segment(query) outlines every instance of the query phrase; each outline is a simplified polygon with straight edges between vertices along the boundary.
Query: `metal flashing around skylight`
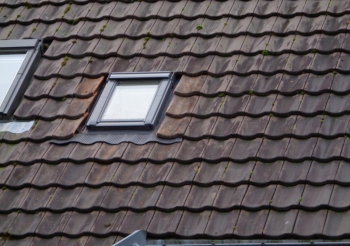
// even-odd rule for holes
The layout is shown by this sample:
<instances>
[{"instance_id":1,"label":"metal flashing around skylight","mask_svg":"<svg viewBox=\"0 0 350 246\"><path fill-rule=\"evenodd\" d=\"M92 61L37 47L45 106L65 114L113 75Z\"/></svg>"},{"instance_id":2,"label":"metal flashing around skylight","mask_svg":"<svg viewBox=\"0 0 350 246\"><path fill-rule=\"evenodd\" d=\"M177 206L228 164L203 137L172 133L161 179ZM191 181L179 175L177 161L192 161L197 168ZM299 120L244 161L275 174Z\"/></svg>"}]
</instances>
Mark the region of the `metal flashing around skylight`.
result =
<instances>
[{"instance_id":1,"label":"metal flashing around skylight","mask_svg":"<svg viewBox=\"0 0 350 246\"><path fill-rule=\"evenodd\" d=\"M150 130L158 123L170 93L170 89L174 81L174 74L170 72L153 72L149 73L113 73L109 75L107 82L100 95L89 119L87 125L89 129L108 130L116 129L131 130Z\"/></svg>"},{"instance_id":2,"label":"metal flashing around skylight","mask_svg":"<svg viewBox=\"0 0 350 246\"><path fill-rule=\"evenodd\" d=\"M8 84L0 103L0 120L8 120L12 116L13 112L17 106L28 84L31 79L38 64L40 60L41 54L41 42L38 40L29 39L27 40L0 40L0 56L2 55L4 58L4 63L6 67L6 59L14 58L19 55L20 55L17 60L17 64L18 68L15 69L13 76L10 76L12 80L7 82Z\"/></svg>"}]
</instances>

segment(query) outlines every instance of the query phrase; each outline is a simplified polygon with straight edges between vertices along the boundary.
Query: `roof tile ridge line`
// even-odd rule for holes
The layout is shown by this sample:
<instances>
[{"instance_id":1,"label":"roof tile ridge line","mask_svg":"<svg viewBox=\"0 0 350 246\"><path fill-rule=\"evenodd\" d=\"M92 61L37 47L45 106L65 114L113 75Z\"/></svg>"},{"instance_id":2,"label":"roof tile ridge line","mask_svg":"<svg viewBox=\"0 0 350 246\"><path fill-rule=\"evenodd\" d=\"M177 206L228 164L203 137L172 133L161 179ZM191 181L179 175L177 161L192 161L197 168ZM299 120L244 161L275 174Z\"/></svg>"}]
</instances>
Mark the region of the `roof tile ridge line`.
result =
<instances>
[{"instance_id":1,"label":"roof tile ridge line","mask_svg":"<svg viewBox=\"0 0 350 246\"><path fill-rule=\"evenodd\" d=\"M7 227L7 231L5 233L9 231L12 227L14 223L17 219L20 213L16 213L16 215L14 219L11 224Z\"/></svg>"},{"instance_id":2,"label":"roof tile ridge line","mask_svg":"<svg viewBox=\"0 0 350 246\"><path fill-rule=\"evenodd\" d=\"M230 14L232 10L234 5L235 5L236 1L237 0L234 0L234 1L231 7L228 12Z\"/></svg>"},{"instance_id":3,"label":"roof tile ridge line","mask_svg":"<svg viewBox=\"0 0 350 246\"><path fill-rule=\"evenodd\" d=\"M210 7L211 4L213 2L213 0L209 0L210 1L209 4L208 4L206 9L203 15L205 15ZM205 3L205 1L201 1L202 3ZM195 3L196 1L194 1ZM191 1L191 0L190 0ZM215 1L215 0L214 1Z\"/></svg>"},{"instance_id":4,"label":"roof tile ridge line","mask_svg":"<svg viewBox=\"0 0 350 246\"><path fill-rule=\"evenodd\" d=\"M97 221L97 219L102 211L100 211L102 210L98 211L97 216L96 214L94 221L93 219L94 223L91 224L91 226L88 231L89 233L93 234L91 231L94 226L96 221ZM101 199L100 204L102 201ZM62 232L64 230L63 228ZM105 195L107 194L106 192ZM67 221L68 223L68 220Z\"/></svg>"},{"instance_id":5,"label":"roof tile ridge line","mask_svg":"<svg viewBox=\"0 0 350 246\"><path fill-rule=\"evenodd\" d=\"M185 212L185 210L183 209L185 206L185 204L188 198L190 193L191 193L192 188L192 184L190 188L190 189L187 194L186 198L183 204L183 208L179 211L181 211L181 215L175 228L174 233L174 234L178 234L175 232L177 232L180 224L182 220L183 216Z\"/></svg>"},{"instance_id":6,"label":"roof tile ridge line","mask_svg":"<svg viewBox=\"0 0 350 246\"><path fill-rule=\"evenodd\" d=\"M150 219L146 228L146 231L148 231L148 229L150 226L152 222L156 212L155 208L153 211L152 217ZM158 197L155 203L154 202L154 207L157 207L157 204L160 198L160 197L164 190L165 185L161 185L164 187L162 187L162 191L160 192Z\"/></svg>"},{"instance_id":7,"label":"roof tile ridge line","mask_svg":"<svg viewBox=\"0 0 350 246\"><path fill-rule=\"evenodd\" d=\"M324 233L326 225L328 219L329 211L331 211L327 209L326 212L326 214L322 229L322 233L324 236ZM334 187L333 185L332 194L333 192Z\"/></svg>"},{"instance_id":8,"label":"roof tile ridge line","mask_svg":"<svg viewBox=\"0 0 350 246\"><path fill-rule=\"evenodd\" d=\"M82 16L80 20L80 18L78 18L80 23L81 20L83 23L78 30L77 30L75 35L73 33L73 37L74 36L78 36L79 33L83 27L86 22L86 18L89 13L89 12L96 2L94 2L91 6L89 10L86 12L85 16ZM59 28L65 23L67 22L62 18L62 20L61 25L57 28ZM56 31L53 36L54 36L55 39L56 37ZM69 50L74 46L74 42L73 44ZM68 40L72 39L71 36ZM94 39L93 37L91 40ZM87 6L89 3L88 1L88 3ZM68 50L67 53L68 55Z\"/></svg>"},{"instance_id":9,"label":"roof tile ridge line","mask_svg":"<svg viewBox=\"0 0 350 246\"><path fill-rule=\"evenodd\" d=\"M155 15L156 17L163 6L165 1L163 1L165 0L161 1L162 2L161 5L158 10L156 14L155 12ZM140 3L135 10L136 11L132 14L135 14L140 7L141 3ZM155 4L160 1L153 2L146 1L144 2L149 3ZM152 17L152 15L149 16ZM148 18L150 17L145 17ZM151 17L150 19L152 19ZM153 25L152 26L153 28Z\"/></svg>"},{"instance_id":10,"label":"roof tile ridge line","mask_svg":"<svg viewBox=\"0 0 350 246\"><path fill-rule=\"evenodd\" d=\"M269 209L267 209L268 211L264 225L262 230L261 235L264 235L265 234L265 230L269 216L270 216L271 208L271 203L268 205ZM274 196L276 192L277 188L278 185L275 185L275 188L273 194L272 194L270 202L273 201Z\"/></svg>"},{"instance_id":11,"label":"roof tile ridge line","mask_svg":"<svg viewBox=\"0 0 350 246\"><path fill-rule=\"evenodd\" d=\"M237 131L237 133L240 132L241 128L242 124L243 126L243 122L245 118L246 117L251 117L245 114L242 114L242 120L239 124ZM249 99L246 104L244 108L243 108L241 112L245 112L247 107L251 100L252 95L247 94L249 95ZM259 74L256 74L253 84L253 86L258 78ZM267 124L263 134L266 135L265 132L268 124ZM218 115L221 117L223 117L224 114L220 114L222 115ZM252 76L253 74L249 75L246 76ZM231 148L230 155L232 151L232 150ZM277 99L277 95L276 97L275 101ZM235 143L234 144L232 148L234 147ZM241 96L247 95L245 94ZM236 115L235 117L237 117Z\"/></svg>"},{"instance_id":12,"label":"roof tile ridge line","mask_svg":"<svg viewBox=\"0 0 350 246\"><path fill-rule=\"evenodd\" d=\"M211 207L214 207L214 203L219 193L220 189L222 185L216 185L218 186L214 199L212 200ZM209 217L206 223L206 225L203 231L203 234L205 234L205 232L209 223L211 217L213 212L213 210L211 210ZM212 186L214 186L213 184Z\"/></svg>"},{"instance_id":13,"label":"roof tile ridge line","mask_svg":"<svg viewBox=\"0 0 350 246\"><path fill-rule=\"evenodd\" d=\"M145 164L143 168L141 173L140 174L140 175L137 180L136 183L140 181L139 180L145 169L147 164L150 163L149 158L150 154L152 153L155 146L155 143L151 143L152 145L151 149L148 151L148 155L146 157L142 157L148 161L145 161ZM147 144L148 143L141 145L142 146ZM132 198L134 194L130 197Z\"/></svg>"},{"instance_id":14,"label":"roof tile ridge line","mask_svg":"<svg viewBox=\"0 0 350 246\"><path fill-rule=\"evenodd\" d=\"M246 196L248 192L248 190L252 184L247 184L246 187L244 194L242 197L242 198L239 205L237 206L242 206L242 203ZM252 172L253 172L257 163L257 161L255 161L254 164L253 168L252 168L250 176L248 182L250 181ZM240 213L241 215L241 210L245 210L243 209L241 209L238 218L237 216L236 226L237 224L239 219ZM234 231L236 227L235 225L234 229Z\"/></svg>"},{"instance_id":15,"label":"roof tile ridge line","mask_svg":"<svg viewBox=\"0 0 350 246\"><path fill-rule=\"evenodd\" d=\"M43 220L45 215L47 215L45 214L49 212L45 211L41 218L39 224L38 222L34 230L32 230L32 233L35 233L39 226ZM27 196L29 193L28 191ZM17 221L17 218L16 219Z\"/></svg>"},{"instance_id":16,"label":"roof tile ridge line","mask_svg":"<svg viewBox=\"0 0 350 246\"><path fill-rule=\"evenodd\" d=\"M136 192L136 190L138 186L139 185L133 185L130 187L134 186L135 187L133 192L129 199L127 207L130 203ZM145 157L141 157L147 160L155 145L156 144L152 143L152 148L148 151L148 155ZM144 162L145 164L143 168L141 173L136 182L138 182L138 180L139 180L141 176L144 171L147 164L148 163L150 162L146 161ZM130 146L131 146L129 142L128 144L124 151ZM121 158L123 157L124 153L123 151L123 155L122 153ZM143 163L141 162L137 164ZM144 144L145 145L140 145L142 146L146 145ZM109 187L108 192L110 189ZM120 165L118 168L119 169ZM106 193L107 195L107 192ZM153 219L153 216L152 217Z\"/></svg>"},{"instance_id":17,"label":"roof tile ridge line","mask_svg":"<svg viewBox=\"0 0 350 246\"><path fill-rule=\"evenodd\" d=\"M114 7L110 13L110 17L111 15L116 8L116 7L122 3L122 4L126 4L124 3L126 2L118 1L116 5ZM130 13L130 15L134 15L134 14L139 6L140 4L140 2L136 3L138 4L137 8L135 8L134 12ZM131 5L133 3L132 1Z\"/></svg>"},{"instance_id":18,"label":"roof tile ridge line","mask_svg":"<svg viewBox=\"0 0 350 246\"><path fill-rule=\"evenodd\" d=\"M12 175L13 171L14 173L15 166L14 166L8 176L4 181L2 187L6 187L6 185L9 179ZM6 167L3 165L0 165L2 169L3 168ZM0 195L0 199L1 197L3 193L3 191ZM8 166L12 164L10 164L6 166L7 167ZM1 143L0 146L1 148Z\"/></svg>"},{"instance_id":19,"label":"roof tile ridge line","mask_svg":"<svg viewBox=\"0 0 350 246\"><path fill-rule=\"evenodd\" d=\"M191 111L186 113L190 113L188 117L192 117L191 118L189 122L183 132L185 132L181 135L184 135L188 128L188 127L192 121L192 120L194 117L193 111L198 103L200 96L197 96L196 102L195 103ZM207 79L208 76L211 76L209 75L203 75L201 76L206 76L202 85L199 91L202 89L203 85ZM179 150L183 142L182 140L181 143L177 151L174 156L177 156ZM173 91L174 96L182 97L184 97L176 94L175 93L175 89L177 88L174 88L174 93ZM181 77L184 76L188 77L186 78L192 77L185 74L182 74ZM186 64L183 66L186 67L186 65L189 61L189 59L188 57ZM174 97L173 97L171 101L174 100ZM183 118L187 116L184 116L180 118ZM171 103L172 102L169 102L169 106ZM165 110L165 114L167 113ZM178 82L177 86L179 84ZM172 117L171 115L170 117Z\"/></svg>"},{"instance_id":20,"label":"roof tile ridge line","mask_svg":"<svg viewBox=\"0 0 350 246\"><path fill-rule=\"evenodd\" d=\"M347 136L348 134L347 133L349 129L350 131L350 121L349 119L348 124L345 131L346 133L343 135ZM342 154L344 147L346 143L345 142L347 138L346 139L345 137L344 142L342 146L342 148L340 152L339 156L342 156Z\"/></svg>"},{"instance_id":21,"label":"roof tile ridge line","mask_svg":"<svg viewBox=\"0 0 350 246\"><path fill-rule=\"evenodd\" d=\"M306 2L309 0L304 0L304 5L302 9L301 10L302 13L306 13L304 11L304 9L306 5Z\"/></svg>"},{"instance_id":22,"label":"roof tile ridge line","mask_svg":"<svg viewBox=\"0 0 350 246\"><path fill-rule=\"evenodd\" d=\"M38 174L39 170L43 164L42 162L41 162L39 167L37 169L35 175L34 174L32 178L28 183L32 184L33 181L37 174ZM28 196L29 192L34 188L32 187L30 187L28 192L27 192L23 198L22 203L21 201L20 206L22 206ZM46 206L49 201L47 201L45 205L45 208ZM28 168L28 166L24 166L27 168ZM55 190L56 192L57 187ZM33 166L32 164L31 166ZM48 189L50 189L49 187Z\"/></svg>"},{"instance_id":23,"label":"roof tile ridge line","mask_svg":"<svg viewBox=\"0 0 350 246\"><path fill-rule=\"evenodd\" d=\"M241 216L242 210L245 210L241 208L241 210L240 208L238 214L235 224L232 229L232 234L234 235L238 235L234 233L236 232L235 231L237 227L238 222ZM247 191L249 187L247 184L247 188L246 188L242 199L239 205L237 206L241 206L243 200L247 193Z\"/></svg>"},{"instance_id":24,"label":"roof tile ridge line","mask_svg":"<svg viewBox=\"0 0 350 246\"><path fill-rule=\"evenodd\" d=\"M346 52L343 52L346 50L342 49L344 46L347 34L348 35L350 35L350 34L346 33L344 34L344 38L340 49L344 51L340 51L339 54L340 52L337 63L335 66L334 71L337 69L338 66L341 61L341 55ZM333 75L334 75L333 78L332 84L331 84L330 88L332 88L333 83L335 79L336 73L335 75L334 72L333 71ZM350 21L347 25L347 27L348 29L350 25ZM321 35L320 33L320 39L321 37L322 33ZM328 105L328 102L327 103Z\"/></svg>"},{"instance_id":25,"label":"roof tile ridge line","mask_svg":"<svg viewBox=\"0 0 350 246\"><path fill-rule=\"evenodd\" d=\"M259 2L256 2L256 4L252 13L254 14L257 7L260 1L260 0L257 1ZM248 28L250 24L246 27ZM252 17L252 19L253 19L253 18Z\"/></svg>"},{"instance_id":26,"label":"roof tile ridge line","mask_svg":"<svg viewBox=\"0 0 350 246\"><path fill-rule=\"evenodd\" d=\"M297 220L299 215L300 209L298 209L297 212L294 222L292 230L292 234L294 232L296 223ZM304 184L304 186L303 190L301 194L301 196L299 200L299 206L304 207L302 206L301 205L302 197L303 197L306 187L307 184ZM308 171L308 172L309 174L309 172L311 168L313 160L310 164ZM333 190L334 188L334 183L333 185ZM307 177L308 174L307 174L305 177ZM327 212L328 214L328 211Z\"/></svg>"},{"instance_id":27,"label":"roof tile ridge line","mask_svg":"<svg viewBox=\"0 0 350 246\"><path fill-rule=\"evenodd\" d=\"M182 137L184 136L188 128L191 123L193 118L197 118L193 116L189 116L190 118L190 120L187 125L183 132ZM200 96L201 95L197 96L197 98L196 102L193 107L192 111L189 113L193 114L192 113L199 101L200 97ZM199 88L199 92L202 88L204 84L210 75L203 75L206 76L202 85L200 89ZM174 91L174 95L181 97L183 97L183 96L175 94L175 88ZM190 77L186 75L182 75L182 76L186 76L188 78ZM182 117L180 118L185 118L186 116ZM187 61L188 62L189 58Z\"/></svg>"},{"instance_id":28,"label":"roof tile ridge line","mask_svg":"<svg viewBox=\"0 0 350 246\"><path fill-rule=\"evenodd\" d=\"M60 212L61 214L65 213L69 214L67 213L70 213L69 218L67 218L65 223L64 224L64 225L61 230L62 235L63 233L63 232L72 216L73 212L77 212L73 210L66 210L62 212ZM47 213L54 213L48 210L48 211L45 212ZM40 234L38 233L37 233L33 232L38 235ZM61 238L63 237L65 236L61 236ZM59 220L62 221L62 220L63 219ZM56 234L55 232L54 234ZM61 242L61 239L60 240Z\"/></svg>"},{"instance_id":29,"label":"roof tile ridge line","mask_svg":"<svg viewBox=\"0 0 350 246\"><path fill-rule=\"evenodd\" d=\"M191 181L192 184L188 184L190 185L190 188L187 194L186 199L185 198L182 208L184 214L185 209L184 208L186 207L186 203L189 198L190 195L193 187L197 185L193 184L194 178L195 178L197 174L196 172ZM197 166L197 170L199 170L203 162L202 160L199 164L196 164L198 162L195 162L190 165L192 165L194 164L199 166ZM180 219L175 231L175 233L182 219L182 215Z\"/></svg>"},{"instance_id":30,"label":"roof tile ridge line","mask_svg":"<svg viewBox=\"0 0 350 246\"><path fill-rule=\"evenodd\" d=\"M133 212L130 210L128 210L124 208L125 209L120 209L120 211L125 211L124 215L117 229L115 229L119 232L120 232L119 230L127 216L127 215L130 211ZM128 205L129 204L131 200L134 195L135 192L137 188L137 186L133 186L135 187L132 195L128 201ZM109 189L108 190L106 194L108 193ZM124 206L126 207L129 205ZM102 199L102 201L101 204L103 201ZM131 185L130 187L132 187Z\"/></svg>"},{"instance_id":31,"label":"roof tile ridge line","mask_svg":"<svg viewBox=\"0 0 350 246\"><path fill-rule=\"evenodd\" d=\"M317 137L317 139L312 152L310 157L313 157L313 155L319 140L322 137ZM327 102L323 109L323 112L326 112L326 109L329 101L332 94L333 93L329 93ZM321 122L317 133L319 133L321 126L322 122ZM309 73L308 78L305 84L306 86L306 84L309 79L310 74ZM342 146L344 146L345 140L345 138L343 144ZM341 152L340 155L338 156L341 156ZM311 169L311 164L310 167ZM313 160L312 162L314 162ZM303 97L304 99L304 96Z\"/></svg>"},{"instance_id":32,"label":"roof tile ridge line","mask_svg":"<svg viewBox=\"0 0 350 246\"><path fill-rule=\"evenodd\" d=\"M276 180L277 185L278 183L282 183L282 184L286 182L282 182L280 179L281 175L282 175L282 171L285 165L286 159L285 161L284 159L282 164ZM303 182L308 182L306 180Z\"/></svg>"},{"instance_id":33,"label":"roof tile ridge line","mask_svg":"<svg viewBox=\"0 0 350 246\"><path fill-rule=\"evenodd\" d=\"M267 135L266 132L268 126L270 122L272 117L270 115L268 118L268 121L266 125L265 126L264 130L262 134L264 135L262 136L266 136ZM264 137L262 137L261 145L259 147L258 151L256 152L256 156L258 156L258 154L262 145L266 138ZM274 105L275 104L277 100L278 94L276 94L274 101L272 105ZM272 107L271 110L270 112L272 112ZM253 172L255 167L254 165ZM248 116L243 116L246 117ZM289 140L290 142L290 137Z\"/></svg>"},{"instance_id":34,"label":"roof tile ridge line","mask_svg":"<svg viewBox=\"0 0 350 246\"><path fill-rule=\"evenodd\" d=\"M323 225L322 229L322 233L324 236L324 232L325 228L329 213L329 210L327 209L326 215ZM336 184L333 184L333 186L331 194L328 202L328 206L330 206L329 203L330 205L331 198L332 198L335 187ZM340 162L339 160L338 168L337 172L338 172L341 160Z\"/></svg>"}]
</instances>

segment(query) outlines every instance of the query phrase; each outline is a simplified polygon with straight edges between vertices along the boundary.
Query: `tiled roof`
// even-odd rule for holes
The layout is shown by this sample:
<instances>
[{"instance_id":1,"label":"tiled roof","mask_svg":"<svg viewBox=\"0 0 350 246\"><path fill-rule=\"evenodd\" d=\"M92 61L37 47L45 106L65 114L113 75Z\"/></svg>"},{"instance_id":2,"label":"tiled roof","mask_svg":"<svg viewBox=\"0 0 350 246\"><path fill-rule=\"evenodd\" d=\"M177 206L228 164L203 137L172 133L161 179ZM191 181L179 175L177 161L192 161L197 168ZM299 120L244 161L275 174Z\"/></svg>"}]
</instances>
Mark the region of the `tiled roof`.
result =
<instances>
[{"instance_id":1,"label":"tiled roof","mask_svg":"<svg viewBox=\"0 0 350 246\"><path fill-rule=\"evenodd\" d=\"M0 133L0 219L0 245L109 245L138 229L147 230L149 237L160 239L170 238L247 239L342 239L350 236L350 93L350 1L323 0L177 1L0 0L0 39L34 38L43 40L47 49L15 114L17 120L37 120L32 129L21 134ZM182 76L177 86L158 133L161 138L183 137L183 142L169 145L154 143L139 145L128 143L110 145L105 143L56 145L48 141L55 139L68 139L78 133L108 72L127 72L131 71L173 71Z\"/></svg>"}]
</instances>

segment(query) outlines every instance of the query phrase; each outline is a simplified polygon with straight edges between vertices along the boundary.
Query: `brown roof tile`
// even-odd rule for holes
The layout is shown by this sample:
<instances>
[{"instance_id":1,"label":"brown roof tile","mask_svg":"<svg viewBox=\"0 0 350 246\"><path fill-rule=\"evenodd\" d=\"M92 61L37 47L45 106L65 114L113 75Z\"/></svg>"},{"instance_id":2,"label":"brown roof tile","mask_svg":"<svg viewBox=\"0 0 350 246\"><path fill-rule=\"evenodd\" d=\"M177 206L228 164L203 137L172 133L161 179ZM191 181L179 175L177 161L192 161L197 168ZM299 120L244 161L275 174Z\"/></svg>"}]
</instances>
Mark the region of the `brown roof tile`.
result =
<instances>
[{"instance_id":1,"label":"brown roof tile","mask_svg":"<svg viewBox=\"0 0 350 246\"><path fill-rule=\"evenodd\" d=\"M0 39L38 38L44 41L46 48L38 68L15 114L16 120L36 120L33 128L21 134L0 132L0 222L0 236L10 236L12 240L0 243L7 245L110 245L138 229L145 229L151 238L272 239L344 239L348 237L349 142L349 67L348 62L350 38L348 33L350 1L346 1L340 6L335 2L303 0L293 1L207 1L131 1L41 0L31 0L26 3L18 0L0 0ZM109 72L135 72L172 71L181 76L157 133L160 138L182 137L182 142L168 145L153 143L139 145L128 143L113 145L105 143L56 145L48 142L53 139L69 139L80 131Z\"/></svg>"}]
</instances>

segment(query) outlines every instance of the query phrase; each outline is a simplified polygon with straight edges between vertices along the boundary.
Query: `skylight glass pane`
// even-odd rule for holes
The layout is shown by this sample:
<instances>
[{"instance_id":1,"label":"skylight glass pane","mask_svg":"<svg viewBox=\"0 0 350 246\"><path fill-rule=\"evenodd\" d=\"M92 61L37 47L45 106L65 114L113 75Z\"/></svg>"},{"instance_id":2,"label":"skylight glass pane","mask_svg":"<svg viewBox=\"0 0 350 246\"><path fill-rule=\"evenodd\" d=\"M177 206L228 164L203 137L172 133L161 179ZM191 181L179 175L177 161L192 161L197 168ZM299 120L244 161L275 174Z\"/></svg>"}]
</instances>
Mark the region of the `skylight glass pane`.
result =
<instances>
[{"instance_id":1,"label":"skylight glass pane","mask_svg":"<svg viewBox=\"0 0 350 246\"><path fill-rule=\"evenodd\" d=\"M3 103L4 99L10 88L25 58L26 54L0 54L0 105Z\"/></svg>"},{"instance_id":2,"label":"skylight glass pane","mask_svg":"<svg viewBox=\"0 0 350 246\"><path fill-rule=\"evenodd\" d=\"M146 83L133 82L127 83L121 83L117 85L103 114L102 120L106 121L121 120L144 120L146 117L155 96L159 83L158 81L150 82L149 81Z\"/></svg>"}]
</instances>

